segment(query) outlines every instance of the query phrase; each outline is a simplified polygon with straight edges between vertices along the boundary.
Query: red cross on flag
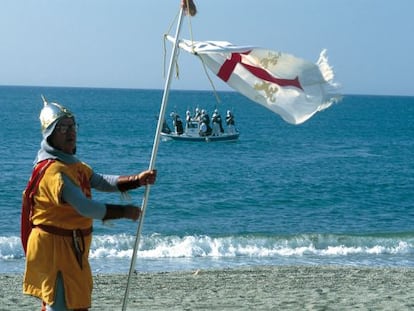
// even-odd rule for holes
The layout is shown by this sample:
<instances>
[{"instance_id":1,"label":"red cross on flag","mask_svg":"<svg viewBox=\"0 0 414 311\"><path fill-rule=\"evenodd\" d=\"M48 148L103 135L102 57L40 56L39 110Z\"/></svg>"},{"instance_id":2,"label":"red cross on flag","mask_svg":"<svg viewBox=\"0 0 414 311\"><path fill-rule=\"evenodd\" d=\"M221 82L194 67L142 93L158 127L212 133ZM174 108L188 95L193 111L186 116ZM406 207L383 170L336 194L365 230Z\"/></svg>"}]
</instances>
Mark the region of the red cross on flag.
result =
<instances>
[{"instance_id":1,"label":"red cross on flag","mask_svg":"<svg viewBox=\"0 0 414 311\"><path fill-rule=\"evenodd\" d=\"M224 81L231 87L255 102L260 104L278 114L287 122L293 124L302 124L317 112L327 108L335 102L340 100L341 96L337 93L337 84L333 82L334 74L327 61L326 50L322 51L316 64L288 54L251 46L236 46L228 42L220 41L211 41L203 42L184 40L179 40L179 47L200 57L203 62L210 70ZM175 42L174 38L168 36L169 40Z\"/></svg>"}]
</instances>

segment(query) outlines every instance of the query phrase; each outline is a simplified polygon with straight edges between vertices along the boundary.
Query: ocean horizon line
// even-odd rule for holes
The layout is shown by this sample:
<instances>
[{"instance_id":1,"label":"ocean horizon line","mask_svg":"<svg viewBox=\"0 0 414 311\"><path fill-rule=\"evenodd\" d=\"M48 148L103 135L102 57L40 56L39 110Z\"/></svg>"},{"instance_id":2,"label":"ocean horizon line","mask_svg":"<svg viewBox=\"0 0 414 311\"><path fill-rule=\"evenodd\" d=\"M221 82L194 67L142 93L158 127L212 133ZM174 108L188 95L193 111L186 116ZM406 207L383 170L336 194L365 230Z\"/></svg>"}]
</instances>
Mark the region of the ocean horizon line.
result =
<instances>
[{"instance_id":1,"label":"ocean horizon line","mask_svg":"<svg viewBox=\"0 0 414 311\"><path fill-rule=\"evenodd\" d=\"M133 90L140 91L163 91L163 88L151 88L129 87L122 87L116 86L112 87L108 86L76 86L72 85L70 86L48 85L35 85L11 84L9 85L0 85L0 88L5 88L9 87L14 88L41 88L64 89L83 89L106 90L124 90L129 91ZM407 98L414 97L414 94L376 94L364 93L351 92L342 94L342 96L350 96L389 97L400 97ZM171 88L170 92L178 91L199 92L203 93L208 92L235 93L239 94L237 91L230 89L218 89L214 90L210 89L189 89Z\"/></svg>"}]
</instances>

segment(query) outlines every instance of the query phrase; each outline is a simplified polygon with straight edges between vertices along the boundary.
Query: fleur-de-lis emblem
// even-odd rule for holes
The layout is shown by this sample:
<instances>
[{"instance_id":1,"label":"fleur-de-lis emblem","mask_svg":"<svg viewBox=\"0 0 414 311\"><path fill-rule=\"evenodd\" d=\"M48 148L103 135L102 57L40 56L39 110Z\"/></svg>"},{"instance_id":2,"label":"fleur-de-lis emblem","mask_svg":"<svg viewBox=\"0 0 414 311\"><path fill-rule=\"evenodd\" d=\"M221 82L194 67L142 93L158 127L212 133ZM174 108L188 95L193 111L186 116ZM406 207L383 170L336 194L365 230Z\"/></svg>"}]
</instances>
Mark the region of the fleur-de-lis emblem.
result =
<instances>
[{"instance_id":1,"label":"fleur-de-lis emblem","mask_svg":"<svg viewBox=\"0 0 414 311\"><path fill-rule=\"evenodd\" d=\"M257 83L254 85L254 89L258 91L262 91L265 93L264 95L267 100L273 103L277 102L276 101L276 97L275 96L279 89L277 86L277 85L271 83L265 82L261 82L263 83Z\"/></svg>"},{"instance_id":2,"label":"fleur-de-lis emblem","mask_svg":"<svg viewBox=\"0 0 414 311\"><path fill-rule=\"evenodd\" d=\"M272 66L276 66L280 57L280 53L275 54L269 52L267 57L260 60L260 64L265 68L269 68L272 64Z\"/></svg>"}]
</instances>

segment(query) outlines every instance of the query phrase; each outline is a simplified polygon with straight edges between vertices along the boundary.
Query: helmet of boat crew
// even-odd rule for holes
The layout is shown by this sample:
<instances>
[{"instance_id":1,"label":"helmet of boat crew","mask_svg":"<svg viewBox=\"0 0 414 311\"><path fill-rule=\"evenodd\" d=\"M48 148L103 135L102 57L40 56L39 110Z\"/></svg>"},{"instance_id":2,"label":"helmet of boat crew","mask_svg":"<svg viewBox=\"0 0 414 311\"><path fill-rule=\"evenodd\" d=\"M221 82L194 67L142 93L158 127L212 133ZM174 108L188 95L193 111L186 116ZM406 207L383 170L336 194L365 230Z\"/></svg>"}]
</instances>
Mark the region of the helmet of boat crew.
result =
<instances>
[{"instance_id":1,"label":"helmet of boat crew","mask_svg":"<svg viewBox=\"0 0 414 311\"><path fill-rule=\"evenodd\" d=\"M41 125L41 129L43 137L46 138L51 135L55 127L59 120L65 117L70 118L74 118L74 114L68 109L61 105L53 102L49 103L42 95L44 106L41 111L39 117Z\"/></svg>"}]
</instances>

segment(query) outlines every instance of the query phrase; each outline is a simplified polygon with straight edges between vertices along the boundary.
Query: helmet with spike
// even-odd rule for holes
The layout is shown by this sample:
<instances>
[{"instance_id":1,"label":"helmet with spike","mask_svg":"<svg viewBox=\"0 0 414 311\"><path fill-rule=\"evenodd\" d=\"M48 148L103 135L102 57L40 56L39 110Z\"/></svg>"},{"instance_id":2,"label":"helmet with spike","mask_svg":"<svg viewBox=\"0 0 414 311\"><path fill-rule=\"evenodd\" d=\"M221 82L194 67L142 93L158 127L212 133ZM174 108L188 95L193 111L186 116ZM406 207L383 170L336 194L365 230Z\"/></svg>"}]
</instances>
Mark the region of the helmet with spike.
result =
<instances>
[{"instance_id":1,"label":"helmet with spike","mask_svg":"<svg viewBox=\"0 0 414 311\"><path fill-rule=\"evenodd\" d=\"M52 125L56 124L58 120L64 117L74 118L73 113L68 109L57 103L50 103L46 100L44 96L42 95L44 106L40 113L39 120L40 118L41 128L42 134L45 135L49 128L53 131Z\"/></svg>"}]
</instances>

